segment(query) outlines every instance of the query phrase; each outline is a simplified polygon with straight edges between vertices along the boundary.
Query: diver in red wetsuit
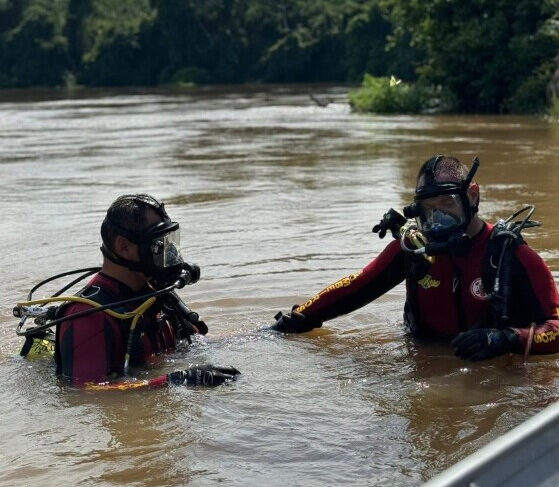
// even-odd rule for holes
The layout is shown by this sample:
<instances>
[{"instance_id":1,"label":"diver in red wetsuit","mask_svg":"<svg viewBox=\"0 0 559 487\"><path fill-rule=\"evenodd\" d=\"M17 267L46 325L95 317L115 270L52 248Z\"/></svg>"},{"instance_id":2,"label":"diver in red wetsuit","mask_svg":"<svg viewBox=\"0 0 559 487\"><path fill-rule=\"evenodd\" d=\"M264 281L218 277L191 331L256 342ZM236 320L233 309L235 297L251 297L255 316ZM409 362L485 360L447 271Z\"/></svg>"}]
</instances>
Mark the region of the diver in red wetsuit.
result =
<instances>
[{"instance_id":1,"label":"diver in red wetsuit","mask_svg":"<svg viewBox=\"0 0 559 487\"><path fill-rule=\"evenodd\" d=\"M550 271L539 255L522 240L519 231L513 233L502 221L496 226L485 222L478 216L479 186L472 178L479 163L477 159L471 171L454 157L435 156L423 164L418 175L414 203L403 210L407 218L415 218L417 228L424 238L422 252L435 257L431 264L410 243L408 237L393 241L361 271L346 277L329 286L300 306L294 306L289 314L277 313L273 329L287 333L305 332L321 326L326 321L364 306L406 279L406 302L404 320L407 329L414 334L450 339L457 356L471 360L483 360L507 353L544 354L559 352L559 294ZM383 237L389 228L398 238L402 220L396 226L382 222L373 229Z\"/></svg>"},{"instance_id":2,"label":"diver in red wetsuit","mask_svg":"<svg viewBox=\"0 0 559 487\"><path fill-rule=\"evenodd\" d=\"M174 349L178 340L189 339L193 334L206 334L209 329L197 314L189 310L174 291L158 295L137 321L118 318L101 311L93 313L90 305L81 302L65 305L60 314L68 318L57 325L55 352L57 371L76 385L91 384L112 380L124 376L128 368L149 363L156 354ZM179 250L179 225L170 219L162 203L148 195L122 195L109 208L101 228L103 261L102 268L79 293L79 297L92 300L101 305L116 303L111 310L123 314L136 309L145 299L135 299L167 286L181 276L188 275L189 282L196 282L199 276L199 269L184 262ZM193 366L184 371L178 371L147 381L145 385L153 386L165 384L216 385L234 378L238 371L231 367L217 367L208 364Z\"/></svg>"}]
</instances>

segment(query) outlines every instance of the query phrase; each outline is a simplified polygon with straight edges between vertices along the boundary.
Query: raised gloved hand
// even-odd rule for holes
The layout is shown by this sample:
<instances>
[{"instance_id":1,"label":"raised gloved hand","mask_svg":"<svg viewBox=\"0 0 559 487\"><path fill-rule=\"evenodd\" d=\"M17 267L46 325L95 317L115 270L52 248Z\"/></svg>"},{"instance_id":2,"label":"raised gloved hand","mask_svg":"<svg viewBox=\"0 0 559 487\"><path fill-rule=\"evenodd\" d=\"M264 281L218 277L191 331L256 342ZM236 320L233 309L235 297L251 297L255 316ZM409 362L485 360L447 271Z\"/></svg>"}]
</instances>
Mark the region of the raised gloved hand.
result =
<instances>
[{"instance_id":1,"label":"raised gloved hand","mask_svg":"<svg viewBox=\"0 0 559 487\"><path fill-rule=\"evenodd\" d=\"M173 372L167 375L167 379L169 383L175 385L202 386L213 387L235 379L240 372L233 367L228 367L214 366L210 364L203 364L199 365L191 365L187 370Z\"/></svg>"},{"instance_id":2,"label":"raised gloved hand","mask_svg":"<svg viewBox=\"0 0 559 487\"><path fill-rule=\"evenodd\" d=\"M178 340L186 338L190 344L192 335L197 334L204 335L208 333L208 328L204 321L200 320L199 314L191 310L182 300L174 290L164 295L161 299L163 303L163 309L165 314L176 327Z\"/></svg>"},{"instance_id":3,"label":"raised gloved hand","mask_svg":"<svg viewBox=\"0 0 559 487\"><path fill-rule=\"evenodd\" d=\"M194 334L198 334L205 335L208 333L208 328L204 321L200 319L198 313L191 311L186 316L182 316L177 320L181 331L178 336L189 336Z\"/></svg>"},{"instance_id":4,"label":"raised gloved hand","mask_svg":"<svg viewBox=\"0 0 559 487\"><path fill-rule=\"evenodd\" d=\"M383 217L379 223L373 227L372 231L379 234L379 238L383 239L385 236L389 229L394 239L400 238L400 230L403 225L406 224L407 220L402 214L395 210L391 208L388 212L383 215Z\"/></svg>"},{"instance_id":5,"label":"raised gloved hand","mask_svg":"<svg viewBox=\"0 0 559 487\"><path fill-rule=\"evenodd\" d=\"M322 322L316 323L317 322L312 322L302 314L294 310L299 306L295 305L290 313L286 314L280 311L274 317L276 324L272 325L271 329L285 333L303 333L322 326Z\"/></svg>"},{"instance_id":6,"label":"raised gloved hand","mask_svg":"<svg viewBox=\"0 0 559 487\"><path fill-rule=\"evenodd\" d=\"M490 328L471 329L461 333L457 337L452 340L451 344L455 349L455 355L463 359L476 361L488 359L497 356L510 352L517 351L521 348L519 335L509 328L502 329Z\"/></svg>"}]
</instances>

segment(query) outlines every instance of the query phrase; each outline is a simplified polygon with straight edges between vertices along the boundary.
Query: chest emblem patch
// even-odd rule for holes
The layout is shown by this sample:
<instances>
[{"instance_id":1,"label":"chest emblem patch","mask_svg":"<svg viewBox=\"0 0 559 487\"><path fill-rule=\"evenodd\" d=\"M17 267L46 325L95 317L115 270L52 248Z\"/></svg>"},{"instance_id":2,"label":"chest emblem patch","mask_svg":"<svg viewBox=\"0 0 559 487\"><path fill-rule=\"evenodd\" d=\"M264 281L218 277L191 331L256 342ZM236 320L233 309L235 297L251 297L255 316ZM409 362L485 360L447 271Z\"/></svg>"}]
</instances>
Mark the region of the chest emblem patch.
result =
<instances>
[{"instance_id":1,"label":"chest emblem patch","mask_svg":"<svg viewBox=\"0 0 559 487\"><path fill-rule=\"evenodd\" d=\"M440 281L433 279L430 274L426 274L422 279L418 281L418 284L422 286L425 290L426 289L433 287L437 288L440 284Z\"/></svg>"},{"instance_id":2,"label":"chest emblem patch","mask_svg":"<svg viewBox=\"0 0 559 487\"><path fill-rule=\"evenodd\" d=\"M470 288L471 293L476 299L485 300L489 299L489 296L485 291L482 284L482 280L481 278L477 278L471 283Z\"/></svg>"}]
</instances>

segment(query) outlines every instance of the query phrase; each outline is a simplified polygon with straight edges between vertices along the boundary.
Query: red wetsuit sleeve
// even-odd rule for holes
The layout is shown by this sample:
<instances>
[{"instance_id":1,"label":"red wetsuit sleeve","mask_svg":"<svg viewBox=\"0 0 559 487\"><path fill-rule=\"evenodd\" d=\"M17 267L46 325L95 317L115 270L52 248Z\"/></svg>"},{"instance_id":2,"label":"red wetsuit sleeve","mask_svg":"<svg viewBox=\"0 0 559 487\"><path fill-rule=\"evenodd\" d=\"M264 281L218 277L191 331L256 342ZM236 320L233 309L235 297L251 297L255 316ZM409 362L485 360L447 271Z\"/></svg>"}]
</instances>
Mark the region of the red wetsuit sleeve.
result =
<instances>
[{"instance_id":1,"label":"red wetsuit sleeve","mask_svg":"<svg viewBox=\"0 0 559 487\"><path fill-rule=\"evenodd\" d=\"M327 287L296 309L312 322L319 323L350 312L367 304L385 293L405 279L404 265L404 254L401 249L399 241L393 240L380 254L361 271L343 278Z\"/></svg>"},{"instance_id":2,"label":"red wetsuit sleeve","mask_svg":"<svg viewBox=\"0 0 559 487\"><path fill-rule=\"evenodd\" d=\"M99 312L61 323L59 338L60 342L59 346L62 374L75 385L81 385L86 382L99 382L107 379L111 371L111 346L113 331L110 321L105 313ZM84 304L74 304L67 309L67 315L79 312L91 307Z\"/></svg>"},{"instance_id":3,"label":"red wetsuit sleeve","mask_svg":"<svg viewBox=\"0 0 559 487\"><path fill-rule=\"evenodd\" d=\"M169 380L167 374L148 380L124 380L117 382L104 382L100 383L88 382L84 383L84 388L88 390L95 390L97 391L102 390L107 391L116 390L121 391L142 388L157 388L169 385Z\"/></svg>"},{"instance_id":4,"label":"red wetsuit sleeve","mask_svg":"<svg viewBox=\"0 0 559 487\"><path fill-rule=\"evenodd\" d=\"M514 300L513 307L522 318L519 327L513 328L520 336L523 349L525 349L530 336L530 326L533 322L535 326L531 346L531 353L536 354L559 353L559 294L551 272L541 257L527 245L519 245L515 252L516 260L520 265L518 270L514 272L517 285L513 285L513 296Z\"/></svg>"}]
</instances>

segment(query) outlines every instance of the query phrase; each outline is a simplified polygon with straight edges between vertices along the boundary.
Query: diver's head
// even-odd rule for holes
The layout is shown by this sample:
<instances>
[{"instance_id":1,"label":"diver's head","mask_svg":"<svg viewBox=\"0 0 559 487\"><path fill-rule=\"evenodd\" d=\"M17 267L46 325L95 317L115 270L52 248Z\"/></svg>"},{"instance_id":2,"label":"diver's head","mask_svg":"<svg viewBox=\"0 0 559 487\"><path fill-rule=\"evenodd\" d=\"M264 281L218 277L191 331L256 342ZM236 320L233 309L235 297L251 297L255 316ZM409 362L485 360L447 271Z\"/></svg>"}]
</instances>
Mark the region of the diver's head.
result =
<instances>
[{"instance_id":1,"label":"diver's head","mask_svg":"<svg viewBox=\"0 0 559 487\"><path fill-rule=\"evenodd\" d=\"M480 230L482 223L477 214L479 202L479 185L472 179L480 162L475 158L471 171L456 158L438 155L431 158L422 165L418 174L414 200L412 204L403 210L407 218L415 218L419 230L432 242L444 242L465 235L472 236Z\"/></svg>"},{"instance_id":2,"label":"diver's head","mask_svg":"<svg viewBox=\"0 0 559 487\"><path fill-rule=\"evenodd\" d=\"M101 249L106 261L123 267L147 280L155 281L160 285L168 285L177 279L185 265L180 252L180 243L179 224L170 220L163 204L148 194L122 195L115 200L109 208L101 227L101 234L103 242Z\"/></svg>"}]
</instances>

